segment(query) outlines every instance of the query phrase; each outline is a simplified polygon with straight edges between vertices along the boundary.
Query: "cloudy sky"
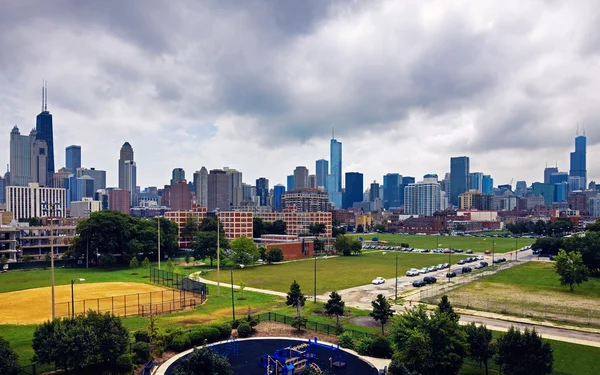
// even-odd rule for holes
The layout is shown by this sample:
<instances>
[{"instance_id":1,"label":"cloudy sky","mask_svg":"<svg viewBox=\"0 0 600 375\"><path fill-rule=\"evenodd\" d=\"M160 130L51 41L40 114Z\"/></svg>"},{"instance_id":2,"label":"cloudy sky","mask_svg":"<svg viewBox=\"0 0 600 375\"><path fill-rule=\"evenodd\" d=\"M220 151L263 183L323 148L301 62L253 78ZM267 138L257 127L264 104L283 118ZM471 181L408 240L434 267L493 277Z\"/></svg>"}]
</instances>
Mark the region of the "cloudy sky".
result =
<instances>
[{"instance_id":1,"label":"cloudy sky","mask_svg":"<svg viewBox=\"0 0 600 375\"><path fill-rule=\"evenodd\" d=\"M420 178L427 173L448 173L450 156L470 155L472 171L491 173L497 184L522 179L529 183L542 179L546 162L568 172L577 123L585 125L588 141L588 180L600 179L598 134L600 74L600 9L596 1L345 1L303 0L185 1L115 0L95 1L55 0L51 1L3 0L0 15L0 125L1 163L9 163L9 132L15 124L28 133L41 107L41 80L48 80L49 108L54 118L56 168L64 165L64 147L73 144L82 145L84 166L107 170L108 185L116 185L119 149L126 140L132 144L138 168L138 183L143 186L168 184L173 167L184 167L188 179L196 169L228 166L243 171L246 183L265 175L273 184L284 182L296 165L305 165L314 173L316 159L329 157L331 130L343 144L343 170L364 172L365 184L391 171Z\"/></svg>"}]
</instances>

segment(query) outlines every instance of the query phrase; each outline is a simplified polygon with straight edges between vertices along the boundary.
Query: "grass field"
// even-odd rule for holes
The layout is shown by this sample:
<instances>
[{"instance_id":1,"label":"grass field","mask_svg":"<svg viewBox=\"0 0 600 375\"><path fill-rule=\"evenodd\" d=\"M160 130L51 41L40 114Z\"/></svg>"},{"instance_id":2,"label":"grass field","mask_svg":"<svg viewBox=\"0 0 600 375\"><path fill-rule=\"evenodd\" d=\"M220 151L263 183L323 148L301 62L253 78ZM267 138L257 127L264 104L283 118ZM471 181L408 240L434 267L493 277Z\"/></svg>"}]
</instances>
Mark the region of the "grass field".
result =
<instances>
[{"instance_id":1,"label":"grass field","mask_svg":"<svg viewBox=\"0 0 600 375\"><path fill-rule=\"evenodd\" d=\"M322 258L317 259L317 294L368 284L376 277L393 278L395 274L395 259L396 253L388 252L384 255L379 251L370 251L358 256ZM305 294L312 295L314 283L314 263L312 259L275 265L267 265L234 270L235 285L243 280L250 287L287 292L293 280L297 281ZM448 262L448 255L402 253L398 252L398 275L404 275L407 270L412 267L419 268ZM210 272L204 277L216 281L216 272ZM222 281L229 282L228 276L222 276ZM452 255L453 263L460 256Z\"/></svg>"},{"instance_id":2,"label":"grass field","mask_svg":"<svg viewBox=\"0 0 600 375\"><path fill-rule=\"evenodd\" d=\"M590 277L588 282L576 287L572 293L567 286L561 286L552 263L548 262L529 262L500 272L495 275L459 288L448 293L453 304L457 306L508 314L528 316L537 318L564 321L581 324L592 324L600 327L600 279Z\"/></svg>"},{"instance_id":3,"label":"grass field","mask_svg":"<svg viewBox=\"0 0 600 375\"><path fill-rule=\"evenodd\" d=\"M391 245L399 245L402 243L408 243L410 247L420 248L435 249L439 242L439 247L461 249L465 250L470 249L476 252L483 252L488 249L491 250L494 242L494 251L497 253L505 253L515 250L515 244L519 248L534 243L535 239L521 238L517 239L500 237L496 238L492 237L474 237L452 236L434 236L399 234L389 234L384 233L380 234L366 234L354 235L357 237L361 237L365 240L370 240L375 236L381 241L385 241Z\"/></svg>"}]
</instances>

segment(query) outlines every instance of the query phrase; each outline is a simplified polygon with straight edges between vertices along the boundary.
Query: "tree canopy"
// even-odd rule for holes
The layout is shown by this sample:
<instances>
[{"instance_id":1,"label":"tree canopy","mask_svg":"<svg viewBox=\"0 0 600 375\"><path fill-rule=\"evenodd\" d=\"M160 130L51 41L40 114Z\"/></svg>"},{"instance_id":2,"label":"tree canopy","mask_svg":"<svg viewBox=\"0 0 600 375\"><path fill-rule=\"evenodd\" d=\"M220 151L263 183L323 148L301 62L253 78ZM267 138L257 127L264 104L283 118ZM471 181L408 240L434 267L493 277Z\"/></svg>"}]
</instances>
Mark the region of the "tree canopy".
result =
<instances>
[{"instance_id":1,"label":"tree canopy","mask_svg":"<svg viewBox=\"0 0 600 375\"><path fill-rule=\"evenodd\" d=\"M589 272L587 268L583 263L581 252L575 251L567 252L564 250L560 250L557 256L554 258L555 262L554 266L557 273L560 277L560 281L561 285L568 285L573 292L575 285L579 285L588 279L588 274Z\"/></svg>"},{"instance_id":2,"label":"tree canopy","mask_svg":"<svg viewBox=\"0 0 600 375\"><path fill-rule=\"evenodd\" d=\"M362 248L362 243L357 239L353 237L345 235L340 234L336 238L334 245L337 252L345 256L349 256L355 254L361 254Z\"/></svg>"},{"instance_id":3,"label":"tree canopy","mask_svg":"<svg viewBox=\"0 0 600 375\"><path fill-rule=\"evenodd\" d=\"M231 249L229 258L233 263L238 264L245 264L243 265L254 264L258 260L260 255L258 248L254 244L253 239L243 236L231 241L230 245L230 249Z\"/></svg>"},{"instance_id":4,"label":"tree canopy","mask_svg":"<svg viewBox=\"0 0 600 375\"><path fill-rule=\"evenodd\" d=\"M506 375L544 375L552 373L553 361L553 350L548 342L544 342L535 330L528 330L527 327L523 333L517 328L511 327L508 332L501 336L497 341L497 352L495 357L495 361L502 366L502 373Z\"/></svg>"},{"instance_id":5,"label":"tree canopy","mask_svg":"<svg viewBox=\"0 0 600 375\"><path fill-rule=\"evenodd\" d=\"M489 360L493 357L495 350L492 340L492 331L488 329L485 325L478 325L473 322L463 327L467 335L467 341L470 347L469 356L473 359L484 365L486 375L489 373L488 364Z\"/></svg>"},{"instance_id":6,"label":"tree canopy","mask_svg":"<svg viewBox=\"0 0 600 375\"><path fill-rule=\"evenodd\" d=\"M199 222L198 231L195 236L195 239L190 246L194 252L194 258L203 260L209 257L211 266L213 265L213 261L217 256L217 219L213 217L208 217ZM219 225L219 245L220 249L229 249L229 243L225 236L224 230L222 225Z\"/></svg>"},{"instance_id":7,"label":"tree canopy","mask_svg":"<svg viewBox=\"0 0 600 375\"><path fill-rule=\"evenodd\" d=\"M279 247L274 247L268 249L265 255L266 255L266 259L269 264L270 264L274 262L280 262L284 260L284 255L282 249Z\"/></svg>"},{"instance_id":8,"label":"tree canopy","mask_svg":"<svg viewBox=\"0 0 600 375\"><path fill-rule=\"evenodd\" d=\"M191 354L185 356L176 362L173 373L175 375L233 375L232 367L227 358L219 356L207 347L200 347L193 350Z\"/></svg>"},{"instance_id":9,"label":"tree canopy","mask_svg":"<svg viewBox=\"0 0 600 375\"><path fill-rule=\"evenodd\" d=\"M339 326L339 316L344 315L345 303L340 295L336 291L330 292L329 298L324 307L327 314L336 316L337 323Z\"/></svg>"},{"instance_id":10,"label":"tree canopy","mask_svg":"<svg viewBox=\"0 0 600 375\"><path fill-rule=\"evenodd\" d=\"M9 375L21 375L21 368L19 363L19 359L17 353L11 348L9 344L4 338L0 337L0 374Z\"/></svg>"},{"instance_id":11,"label":"tree canopy","mask_svg":"<svg viewBox=\"0 0 600 375\"><path fill-rule=\"evenodd\" d=\"M277 220L273 222L264 221L264 220L260 218L254 217L253 220L253 237L258 238L266 234L278 234L282 235L286 234L287 227L285 222L281 220Z\"/></svg>"},{"instance_id":12,"label":"tree canopy","mask_svg":"<svg viewBox=\"0 0 600 375\"><path fill-rule=\"evenodd\" d=\"M381 324L382 336L384 333L384 327L390 318L394 315L394 311L393 311L389 302L382 294L378 294L375 300L371 302L372 304L372 310L370 315L375 320Z\"/></svg>"}]
</instances>

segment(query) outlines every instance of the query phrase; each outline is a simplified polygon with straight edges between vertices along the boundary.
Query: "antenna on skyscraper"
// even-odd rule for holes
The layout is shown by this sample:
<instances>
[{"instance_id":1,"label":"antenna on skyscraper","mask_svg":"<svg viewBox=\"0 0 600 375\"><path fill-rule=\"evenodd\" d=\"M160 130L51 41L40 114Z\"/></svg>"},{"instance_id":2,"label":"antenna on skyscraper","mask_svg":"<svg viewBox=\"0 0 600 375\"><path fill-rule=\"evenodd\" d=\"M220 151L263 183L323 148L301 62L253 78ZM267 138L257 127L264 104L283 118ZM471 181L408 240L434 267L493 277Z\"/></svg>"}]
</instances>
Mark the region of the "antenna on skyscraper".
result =
<instances>
[{"instance_id":1,"label":"antenna on skyscraper","mask_svg":"<svg viewBox=\"0 0 600 375\"><path fill-rule=\"evenodd\" d=\"M585 136L586 135L585 130L585 126L586 125L582 124L583 128L583 136Z\"/></svg>"},{"instance_id":2,"label":"antenna on skyscraper","mask_svg":"<svg viewBox=\"0 0 600 375\"><path fill-rule=\"evenodd\" d=\"M44 105L45 101L44 94L45 96L44 85L44 80L42 83L42 107L41 109L43 113L44 109Z\"/></svg>"},{"instance_id":3,"label":"antenna on skyscraper","mask_svg":"<svg viewBox=\"0 0 600 375\"><path fill-rule=\"evenodd\" d=\"M334 129L336 128L332 127L332 139L335 139L334 133Z\"/></svg>"},{"instance_id":4,"label":"antenna on skyscraper","mask_svg":"<svg viewBox=\"0 0 600 375\"><path fill-rule=\"evenodd\" d=\"M576 136L579 136L579 123L577 123L577 127Z\"/></svg>"},{"instance_id":5,"label":"antenna on skyscraper","mask_svg":"<svg viewBox=\"0 0 600 375\"><path fill-rule=\"evenodd\" d=\"M45 81L44 86L45 93L44 98L45 98L44 107L44 111L47 112L47 81Z\"/></svg>"}]
</instances>

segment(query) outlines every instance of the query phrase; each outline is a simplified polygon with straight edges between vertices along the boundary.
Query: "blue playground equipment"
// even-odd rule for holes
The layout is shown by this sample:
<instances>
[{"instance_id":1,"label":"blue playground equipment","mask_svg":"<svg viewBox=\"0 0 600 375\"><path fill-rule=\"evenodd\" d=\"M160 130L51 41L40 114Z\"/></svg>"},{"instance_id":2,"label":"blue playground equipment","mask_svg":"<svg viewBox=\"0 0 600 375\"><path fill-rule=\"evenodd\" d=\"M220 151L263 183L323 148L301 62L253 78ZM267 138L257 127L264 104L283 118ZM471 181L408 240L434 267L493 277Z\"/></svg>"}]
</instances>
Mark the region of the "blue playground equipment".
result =
<instances>
[{"instance_id":1,"label":"blue playground equipment","mask_svg":"<svg viewBox=\"0 0 600 375\"><path fill-rule=\"evenodd\" d=\"M314 362L317 358L317 348L324 348L330 351L329 360L330 367L342 368L346 366L347 360L347 353L336 346L318 343L316 336L314 340L308 339L308 342L294 346L287 347L276 350L273 355L266 354L261 356L260 362L260 366L266 368L266 375L291 375L296 374L306 367L310 367L318 373L322 372L321 368Z\"/></svg>"},{"instance_id":2,"label":"blue playground equipment","mask_svg":"<svg viewBox=\"0 0 600 375\"><path fill-rule=\"evenodd\" d=\"M231 355L239 355L239 346L238 341L234 338L229 338L225 344L217 346L210 346L211 350L217 355L227 358ZM223 350L219 350L220 347Z\"/></svg>"}]
</instances>

